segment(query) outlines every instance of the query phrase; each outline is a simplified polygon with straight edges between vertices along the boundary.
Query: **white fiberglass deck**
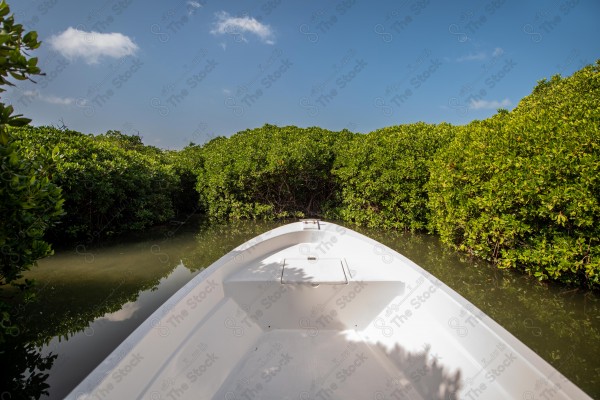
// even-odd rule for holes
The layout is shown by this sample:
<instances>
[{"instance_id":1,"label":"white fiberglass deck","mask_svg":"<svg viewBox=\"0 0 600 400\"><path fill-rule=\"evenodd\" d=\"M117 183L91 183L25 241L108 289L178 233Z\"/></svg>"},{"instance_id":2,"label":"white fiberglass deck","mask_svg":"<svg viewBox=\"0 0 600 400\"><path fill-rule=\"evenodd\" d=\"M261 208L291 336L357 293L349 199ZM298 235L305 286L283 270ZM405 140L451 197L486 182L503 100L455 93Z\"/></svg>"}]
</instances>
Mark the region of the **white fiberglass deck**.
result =
<instances>
[{"instance_id":1,"label":"white fiberglass deck","mask_svg":"<svg viewBox=\"0 0 600 400\"><path fill-rule=\"evenodd\" d=\"M145 322L70 394L69 398L118 399L284 399L445 399L585 399L589 397L533 352L460 296L416 265L392 250L351 230L329 223L308 222L291 224L266 233L237 248L197 276Z\"/></svg>"}]
</instances>

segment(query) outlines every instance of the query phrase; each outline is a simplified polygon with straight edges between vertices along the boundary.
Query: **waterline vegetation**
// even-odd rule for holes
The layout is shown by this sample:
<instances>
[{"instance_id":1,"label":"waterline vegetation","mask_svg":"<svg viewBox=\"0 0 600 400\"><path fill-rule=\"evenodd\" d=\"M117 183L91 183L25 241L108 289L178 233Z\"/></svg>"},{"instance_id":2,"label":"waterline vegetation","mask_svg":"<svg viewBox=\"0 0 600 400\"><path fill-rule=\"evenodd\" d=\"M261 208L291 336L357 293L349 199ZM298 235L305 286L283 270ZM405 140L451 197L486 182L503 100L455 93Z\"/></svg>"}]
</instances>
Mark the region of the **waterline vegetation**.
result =
<instances>
[{"instance_id":1,"label":"waterline vegetation","mask_svg":"<svg viewBox=\"0 0 600 400\"><path fill-rule=\"evenodd\" d=\"M45 146L56 149L43 168L52 172L52 182L62 189L65 214L47 235L57 243L103 239L176 219L181 220L191 212L202 213L212 220L322 217L375 228L420 231L439 235L442 241L452 248L495 263L498 267L519 269L540 279L593 288L600 284L600 122L600 64L586 66L569 77L556 76L542 81L512 111L502 110L490 118L461 126L420 123L392 126L363 135L346 131L335 132L316 127L304 128L266 125L236 133L230 137L218 137L202 145L191 144L180 151L170 151L144 145L139 137L112 131L96 136L50 127L26 127L13 129L12 135L24 153L35 155Z\"/></svg>"}]
</instances>

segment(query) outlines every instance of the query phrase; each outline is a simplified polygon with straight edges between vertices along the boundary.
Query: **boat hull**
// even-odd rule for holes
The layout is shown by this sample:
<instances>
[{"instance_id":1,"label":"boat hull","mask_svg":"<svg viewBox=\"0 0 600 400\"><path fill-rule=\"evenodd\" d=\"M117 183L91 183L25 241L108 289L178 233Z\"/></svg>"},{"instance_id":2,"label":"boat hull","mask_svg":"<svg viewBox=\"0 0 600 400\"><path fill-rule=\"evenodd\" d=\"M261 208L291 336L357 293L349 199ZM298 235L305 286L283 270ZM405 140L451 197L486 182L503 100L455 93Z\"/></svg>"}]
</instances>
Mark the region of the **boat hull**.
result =
<instances>
[{"instance_id":1,"label":"boat hull","mask_svg":"<svg viewBox=\"0 0 600 400\"><path fill-rule=\"evenodd\" d=\"M385 399L585 399L590 398L539 356L465 299L417 265L398 253L371 239L336 224L305 220L274 229L236 248L199 274L156 311L70 394L69 398L117 399L132 398L167 399Z\"/></svg>"}]
</instances>

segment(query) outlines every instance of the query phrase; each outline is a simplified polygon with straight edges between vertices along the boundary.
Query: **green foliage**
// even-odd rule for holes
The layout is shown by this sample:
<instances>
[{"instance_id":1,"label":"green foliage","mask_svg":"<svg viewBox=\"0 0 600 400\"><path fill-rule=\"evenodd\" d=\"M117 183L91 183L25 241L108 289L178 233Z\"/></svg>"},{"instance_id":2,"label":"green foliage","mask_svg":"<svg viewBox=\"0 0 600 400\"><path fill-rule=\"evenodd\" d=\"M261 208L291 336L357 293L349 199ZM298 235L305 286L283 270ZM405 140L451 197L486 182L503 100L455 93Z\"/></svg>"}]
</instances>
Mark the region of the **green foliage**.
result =
<instances>
[{"instance_id":1,"label":"green foliage","mask_svg":"<svg viewBox=\"0 0 600 400\"><path fill-rule=\"evenodd\" d=\"M142 230L153 225L166 222L175 215L173 200L174 193L180 189L179 177L162 150L143 144L138 136L128 136L116 131L110 131L103 135L93 136L71 131L64 131L49 127L26 127L15 132L22 147L35 151L47 143L52 143L57 148L57 156L52 166L53 181L62 188L64 193L66 214L61 220L61 224L50 232L51 237L62 241L85 240L90 241L110 237L127 232Z\"/></svg>"},{"instance_id":2,"label":"green foliage","mask_svg":"<svg viewBox=\"0 0 600 400\"><path fill-rule=\"evenodd\" d=\"M173 169L175 173L179 178L179 185L174 188L172 195L174 209L178 218L184 217L204 211L199 202L199 194L196 189L199 172L203 162L202 147L192 144L179 151L166 151L164 154L168 163Z\"/></svg>"},{"instance_id":3,"label":"green foliage","mask_svg":"<svg viewBox=\"0 0 600 400\"><path fill-rule=\"evenodd\" d=\"M25 126L31 121L21 115L13 115L14 110L12 106L0 103L0 295L0 369L15 373L3 373L0 382L3 392L1 396L29 398L36 398L47 392L48 386L45 382L47 374L43 372L50 368L56 356L42 356L34 345L26 341L26 327L17 320L15 306L28 302L32 296L30 281L14 284L17 279L39 259L52 253L50 245L43 239L46 229L53 224L62 212L61 190L53 184L47 167L55 155L42 146L37 154L28 154L30 150L20 148L10 133L10 128ZM16 23L6 2L2 1L0 5L0 93L5 92L5 86L15 86L9 79L21 81L30 79L30 75L40 75L40 70L37 66L37 58L30 58L27 52L40 46L36 32L25 33L22 25ZM20 288L18 293L7 296L9 286Z\"/></svg>"},{"instance_id":4,"label":"green foliage","mask_svg":"<svg viewBox=\"0 0 600 400\"><path fill-rule=\"evenodd\" d=\"M21 149L11 138L7 145L0 145L0 214L3 222L0 226L0 285L4 285L21 277L22 272L28 269L39 259L52 253L50 246L43 238L45 232L62 213L61 189L52 183L48 167L53 156L45 147L41 147L35 155L27 153L32 150Z\"/></svg>"},{"instance_id":5,"label":"green foliage","mask_svg":"<svg viewBox=\"0 0 600 400\"><path fill-rule=\"evenodd\" d=\"M439 148L445 146L452 137L454 129L449 124L433 125L418 123L385 128L358 137L348 146L341 150L333 173L338 180L341 191L341 204L337 212L341 219L366 226L407 230L423 230L428 220L427 206L428 196L424 186L429 178L428 162Z\"/></svg>"},{"instance_id":6,"label":"green foliage","mask_svg":"<svg viewBox=\"0 0 600 400\"><path fill-rule=\"evenodd\" d=\"M566 79L556 75L549 81L543 80L511 113L501 113L485 121L472 123L458 131L455 140L435 157L428 187L432 217L430 227L441 235L442 240L456 248L496 262L502 267L521 268L538 278L596 285L600 283L600 101L600 64L586 67Z\"/></svg>"},{"instance_id":7,"label":"green foliage","mask_svg":"<svg viewBox=\"0 0 600 400\"><path fill-rule=\"evenodd\" d=\"M0 228L0 286L5 285L20 277L22 272L31 267L36 260L51 253L50 245L43 241L44 230L61 214L60 190L50 182L45 162L50 156L45 148L35 157L25 158L21 149L13 142L13 138L9 135L9 128L28 124L30 120L18 115L13 115L13 108L0 103L0 214L2 221ZM16 24L7 4L3 0L0 4L0 93L5 91L4 86L15 86L9 79L28 80L30 75L40 74L40 70L37 66L37 58L29 58L27 52L40 46L36 32L25 33L22 25Z\"/></svg>"},{"instance_id":8,"label":"green foliage","mask_svg":"<svg viewBox=\"0 0 600 400\"><path fill-rule=\"evenodd\" d=\"M5 92L4 86L15 86L9 79L10 78L21 81L30 79L29 75L38 75L42 74L37 64L38 59L34 57L29 57L27 52L35 49L39 47L41 43L37 39L37 33L34 31L26 33L22 25L15 23L14 16L9 15L10 11L9 7L4 0L0 4L0 93ZM12 115L14 111L13 107L0 103L0 145L7 145L9 138L7 130L8 126L23 126L29 123L29 119L25 118L21 115Z\"/></svg>"},{"instance_id":9,"label":"green foliage","mask_svg":"<svg viewBox=\"0 0 600 400\"><path fill-rule=\"evenodd\" d=\"M261 128L240 132L229 138L215 138L202 148L203 161L198 178L198 191L209 216L217 219L266 218L321 215L327 210L334 199L335 185L330 173L338 146L351 140L353 135L350 131L333 132L318 128L279 127L266 125Z\"/></svg>"}]
</instances>

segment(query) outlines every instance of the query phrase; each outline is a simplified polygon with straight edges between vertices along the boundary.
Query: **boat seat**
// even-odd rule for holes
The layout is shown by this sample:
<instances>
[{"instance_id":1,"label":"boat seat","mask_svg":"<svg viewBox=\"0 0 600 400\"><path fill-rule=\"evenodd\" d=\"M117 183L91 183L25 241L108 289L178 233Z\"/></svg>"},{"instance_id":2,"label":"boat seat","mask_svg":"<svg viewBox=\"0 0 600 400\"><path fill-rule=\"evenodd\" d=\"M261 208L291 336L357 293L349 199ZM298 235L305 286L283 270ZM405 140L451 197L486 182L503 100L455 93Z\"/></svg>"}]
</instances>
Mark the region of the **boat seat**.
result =
<instances>
[{"instance_id":1,"label":"boat seat","mask_svg":"<svg viewBox=\"0 0 600 400\"><path fill-rule=\"evenodd\" d=\"M271 262L260 262L249 266L225 280L223 284L224 294L234 300L253 322L266 331L275 329L334 330L361 329L367 326L379 312L387 306L392 299L404 292L404 282L380 279L360 280L356 279L344 258L321 258L312 256L280 258Z\"/></svg>"}]
</instances>

